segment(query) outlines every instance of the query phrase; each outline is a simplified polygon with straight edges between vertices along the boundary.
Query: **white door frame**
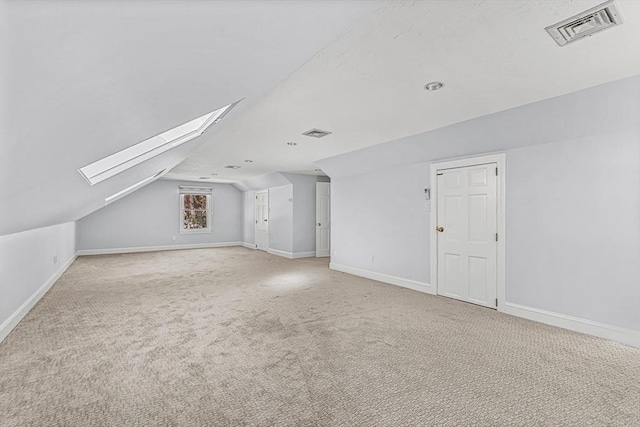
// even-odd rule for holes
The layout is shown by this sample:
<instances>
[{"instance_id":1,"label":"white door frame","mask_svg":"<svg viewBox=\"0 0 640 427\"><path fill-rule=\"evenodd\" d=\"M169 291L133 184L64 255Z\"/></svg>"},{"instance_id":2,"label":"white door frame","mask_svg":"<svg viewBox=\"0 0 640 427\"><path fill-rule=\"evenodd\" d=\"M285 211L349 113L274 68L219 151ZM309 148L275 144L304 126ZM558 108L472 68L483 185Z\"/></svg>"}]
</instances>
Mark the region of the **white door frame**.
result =
<instances>
[{"instance_id":1,"label":"white door frame","mask_svg":"<svg viewBox=\"0 0 640 427\"><path fill-rule=\"evenodd\" d=\"M316 257L330 257L331 251L330 246L331 248L331 182L316 182L316 236ZM318 188L322 188L322 186L326 186L328 190L327 192L328 198L328 217L323 225L329 225L326 227L328 230L328 241L329 247L327 251L325 252L320 251L319 246L321 227L320 219L318 218L319 214L320 207L318 202L319 200L319 194Z\"/></svg>"},{"instance_id":2,"label":"white door frame","mask_svg":"<svg viewBox=\"0 0 640 427\"><path fill-rule=\"evenodd\" d=\"M496 163L498 168L497 185L497 230L498 234L497 257L497 311L505 311L506 291L505 277L506 271L505 240L506 234L505 200L506 190L506 153L499 153L477 157L460 159L430 164L430 171L431 200L430 217L430 281L434 294L438 293L437 233L435 232L437 225L437 202L438 198L437 191L437 174L438 170L457 168L492 163Z\"/></svg>"}]
</instances>

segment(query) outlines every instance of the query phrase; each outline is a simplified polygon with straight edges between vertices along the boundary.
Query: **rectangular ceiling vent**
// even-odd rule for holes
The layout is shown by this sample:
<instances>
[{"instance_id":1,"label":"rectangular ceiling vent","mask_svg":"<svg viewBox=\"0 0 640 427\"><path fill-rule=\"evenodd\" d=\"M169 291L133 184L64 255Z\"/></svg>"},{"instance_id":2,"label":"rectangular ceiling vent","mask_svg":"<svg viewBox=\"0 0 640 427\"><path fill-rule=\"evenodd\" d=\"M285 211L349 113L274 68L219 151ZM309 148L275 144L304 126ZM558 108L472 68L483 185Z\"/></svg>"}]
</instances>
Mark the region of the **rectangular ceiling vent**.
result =
<instances>
[{"instance_id":1,"label":"rectangular ceiling vent","mask_svg":"<svg viewBox=\"0 0 640 427\"><path fill-rule=\"evenodd\" d=\"M563 46L605 30L622 24L623 22L619 9L613 0L608 1L586 11L545 28L559 46Z\"/></svg>"},{"instance_id":2,"label":"rectangular ceiling vent","mask_svg":"<svg viewBox=\"0 0 640 427\"><path fill-rule=\"evenodd\" d=\"M321 138L325 136L329 135L333 132L330 132L314 128L308 131L303 133L303 135L316 138Z\"/></svg>"}]
</instances>

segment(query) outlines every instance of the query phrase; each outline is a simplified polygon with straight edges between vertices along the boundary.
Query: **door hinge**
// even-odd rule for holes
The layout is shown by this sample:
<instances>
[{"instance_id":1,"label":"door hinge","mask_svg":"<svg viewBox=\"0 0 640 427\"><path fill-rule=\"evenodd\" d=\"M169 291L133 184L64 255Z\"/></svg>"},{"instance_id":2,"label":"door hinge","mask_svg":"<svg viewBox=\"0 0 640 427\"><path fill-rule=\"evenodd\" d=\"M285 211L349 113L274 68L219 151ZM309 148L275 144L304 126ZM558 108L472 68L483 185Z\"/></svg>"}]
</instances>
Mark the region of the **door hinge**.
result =
<instances>
[{"instance_id":1,"label":"door hinge","mask_svg":"<svg viewBox=\"0 0 640 427\"><path fill-rule=\"evenodd\" d=\"M498 176L498 169L496 166L495 171L495 175Z\"/></svg>"},{"instance_id":2,"label":"door hinge","mask_svg":"<svg viewBox=\"0 0 640 427\"><path fill-rule=\"evenodd\" d=\"M498 239L498 233L495 233L495 240L497 243Z\"/></svg>"},{"instance_id":3,"label":"door hinge","mask_svg":"<svg viewBox=\"0 0 640 427\"><path fill-rule=\"evenodd\" d=\"M257 224L258 222L256 219L255 223Z\"/></svg>"}]
</instances>

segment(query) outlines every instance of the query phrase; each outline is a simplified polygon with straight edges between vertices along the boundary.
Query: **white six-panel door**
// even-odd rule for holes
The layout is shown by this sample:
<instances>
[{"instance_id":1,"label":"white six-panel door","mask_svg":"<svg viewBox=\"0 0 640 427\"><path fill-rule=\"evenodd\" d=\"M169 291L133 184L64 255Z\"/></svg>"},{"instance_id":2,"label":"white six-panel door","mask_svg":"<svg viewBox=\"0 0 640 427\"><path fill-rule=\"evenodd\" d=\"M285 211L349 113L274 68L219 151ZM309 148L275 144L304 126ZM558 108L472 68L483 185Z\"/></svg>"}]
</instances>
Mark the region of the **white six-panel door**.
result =
<instances>
[{"instance_id":1,"label":"white six-panel door","mask_svg":"<svg viewBox=\"0 0 640 427\"><path fill-rule=\"evenodd\" d=\"M489 307L495 308L497 304L497 193L496 164L492 163L437 171L437 230L437 266L438 294Z\"/></svg>"},{"instance_id":2,"label":"white six-panel door","mask_svg":"<svg viewBox=\"0 0 640 427\"><path fill-rule=\"evenodd\" d=\"M268 223L269 213L268 190L263 190L265 191L256 192L255 207L255 216L256 220L255 229L255 236L256 248L260 250L267 251L269 247L269 230Z\"/></svg>"},{"instance_id":3,"label":"white six-panel door","mask_svg":"<svg viewBox=\"0 0 640 427\"><path fill-rule=\"evenodd\" d=\"M316 257L326 257L330 256L330 183L318 182L316 185Z\"/></svg>"}]
</instances>

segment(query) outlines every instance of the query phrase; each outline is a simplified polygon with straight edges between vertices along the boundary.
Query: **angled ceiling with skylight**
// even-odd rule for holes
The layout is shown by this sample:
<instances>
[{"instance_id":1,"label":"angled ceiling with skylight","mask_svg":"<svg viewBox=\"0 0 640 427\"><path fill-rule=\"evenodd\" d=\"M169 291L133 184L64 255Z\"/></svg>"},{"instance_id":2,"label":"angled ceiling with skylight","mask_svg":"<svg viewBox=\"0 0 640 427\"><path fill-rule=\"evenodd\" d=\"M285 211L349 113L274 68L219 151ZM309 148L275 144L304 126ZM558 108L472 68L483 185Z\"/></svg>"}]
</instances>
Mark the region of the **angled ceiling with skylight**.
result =
<instances>
[{"instance_id":1,"label":"angled ceiling with skylight","mask_svg":"<svg viewBox=\"0 0 640 427\"><path fill-rule=\"evenodd\" d=\"M0 235L76 220L104 206L105 199L165 170L161 178L218 182L241 182L279 171L318 174L316 161L396 139L640 74L640 1L615 0L623 23L560 47L545 29L600 4L604 0L368 1L265 1L259 0L237 1L79 2L51 1L1 1L0 21ZM144 141L152 153L173 137L152 138L245 97L224 119L206 133L133 165L127 162L133 145ZM88 166L121 152L112 177L102 180L100 169ZM321 139L302 135L313 128L327 132ZM444 82L442 89L430 92L423 88L429 82ZM36 195L39 209L27 209ZM86 167L87 180L77 172Z\"/></svg>"},{"instance_id":2,"label":"angled ceiling with skylight","mask_svg":"<svg viewBox=\"0 0 640 427\"><path fill-rule=\"evenodd\" d=\"M211 126L215 124L236 105L239 101L223 107L152 137L132 146L78 169L79 174L92 186L169 150L177 147L201 135Z\"/></svg>"},{"instance_id":3,"label":"angled ceiling with skylight","mask_svg":"<svg viewBox=\"0 0 640 427\"><path fill-rule=\"evenodd\" d=\"M358 20L380 7L381 2L285 1L103 1L77 2L51 0L47 1L0 1L0 206L0 234L4 235L35 228L76 220L104 206L106 199L164 170L169 170L182 161L198 146L213 137L262 96L285 79L323 48L352 29ZM78 170L118 152L118 165L135 153L126 150L143 141L151 147L176 137L172 133L159 138L149 138L175 128L176 133L182 133L181 125L244 98L222 121L205 133L102 180L98 168L85 169L87 177L96 182L90 186Z\"/></svg>"}]
</instances>

